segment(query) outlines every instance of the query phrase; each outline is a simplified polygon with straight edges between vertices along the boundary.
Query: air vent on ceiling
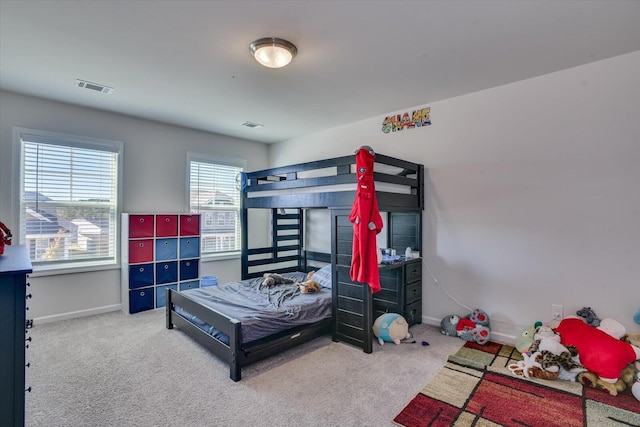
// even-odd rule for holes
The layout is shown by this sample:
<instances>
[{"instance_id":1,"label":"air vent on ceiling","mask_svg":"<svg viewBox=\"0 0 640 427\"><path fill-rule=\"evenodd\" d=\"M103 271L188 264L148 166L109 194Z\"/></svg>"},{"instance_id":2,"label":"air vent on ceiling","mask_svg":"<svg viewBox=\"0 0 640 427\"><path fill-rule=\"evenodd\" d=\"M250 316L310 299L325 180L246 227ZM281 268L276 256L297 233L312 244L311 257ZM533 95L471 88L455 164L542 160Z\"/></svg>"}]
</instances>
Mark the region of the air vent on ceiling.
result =
<instances>
[{"instance_id":1,"label":"air vent on ceiling","mask_svg":"<svg viewBox=\"0 0 640 427\"><path fill-rule=\"evenodd\" d=\"M251 128L256 128L263 127L264 125L252 122L246 121L243 124L242 122L242 126L245 126Z\"/></svg>"},{"instance_id":2,"label":"air vent on ceiling","mask_svg":"<svg viewBox=\"0 0 640 427\"><path fill-rule=\"evenodd\" d=\"M103 85L98 84L78 79L76 81L76 85L81 88L83 88L107 94L109 94L113 92L114 88Z\"/></svg>"}]
</instances>

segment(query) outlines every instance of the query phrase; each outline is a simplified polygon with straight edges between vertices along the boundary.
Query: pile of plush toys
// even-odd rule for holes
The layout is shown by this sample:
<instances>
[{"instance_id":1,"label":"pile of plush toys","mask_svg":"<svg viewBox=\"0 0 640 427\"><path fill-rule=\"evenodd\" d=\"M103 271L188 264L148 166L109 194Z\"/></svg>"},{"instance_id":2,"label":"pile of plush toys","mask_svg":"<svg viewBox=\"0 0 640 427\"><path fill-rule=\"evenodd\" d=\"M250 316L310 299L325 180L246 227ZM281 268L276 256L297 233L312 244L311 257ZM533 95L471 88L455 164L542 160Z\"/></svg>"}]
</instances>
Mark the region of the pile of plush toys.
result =
<instances>
[{"instance_id":1,"label":"pile of plush toys","mask_svg":"<svg viewBox=\"0 0 640 427\"><path fill-rule=\"evenodd\" d=\"M474 309L471 313L464 317L456 315L449 315L443 318L441 322L441 333L450 336L456 336L466 341L475 342L482 345L486 344L490 339L490 326L489 317L486 312L480 309Z\"/></svg>"},{"instance_id":2,"label":"pile of plush toys","mask_svg":"<svg viewBox=\"0 0 640 427\"><path fill-rule=\"evenodd\" d=\"M508 366L509 370L517 376L578 381L587 386L604 390L614 396L629 387L634 397L640 401L640 334L627 334L625 326L613 319L599 319L588 306L575 313L582 318L569 317L564 319L553 329L538 322L525 329L516 339L515 349L523 355L523 360ZM640 325L640 308L634 316L634 321Z\"/></svg>"}]
</instances>

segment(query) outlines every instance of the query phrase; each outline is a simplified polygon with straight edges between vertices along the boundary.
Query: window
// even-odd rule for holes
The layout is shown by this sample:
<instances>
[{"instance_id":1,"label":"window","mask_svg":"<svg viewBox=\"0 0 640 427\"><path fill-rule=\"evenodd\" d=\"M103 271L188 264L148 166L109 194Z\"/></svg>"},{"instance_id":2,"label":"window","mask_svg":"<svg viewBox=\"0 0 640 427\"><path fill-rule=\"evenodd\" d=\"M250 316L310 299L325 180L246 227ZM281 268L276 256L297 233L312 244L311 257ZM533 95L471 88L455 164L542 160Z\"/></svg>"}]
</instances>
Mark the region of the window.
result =
<instances>
[{"instance_id":1,"label":"window","mask_svg":"<svg viewBox=\"0 0 640 427\"><path fill-rule=\"evenodd\" d=\"M15 151L19 154L19 187L17 192L19 199L19 242L27 246L34 267L44 269L117 264L117 250L120 167L122 152L122 143L20 128L14 128Z\"/></svg>"},{"instance_id":2,"label":"window","mask_svg":"<svg viewBox=\"0 0 640 427\"><path fill-rule=\"evenodd\" d=\"M191 213L201 213L201 252L203 256L236 252L241 250L240 205L241 195L236 181L244 168L244 161L233 159L223 159L188 153L188 163L189 209Z\"/></svg>"}]
</instances>

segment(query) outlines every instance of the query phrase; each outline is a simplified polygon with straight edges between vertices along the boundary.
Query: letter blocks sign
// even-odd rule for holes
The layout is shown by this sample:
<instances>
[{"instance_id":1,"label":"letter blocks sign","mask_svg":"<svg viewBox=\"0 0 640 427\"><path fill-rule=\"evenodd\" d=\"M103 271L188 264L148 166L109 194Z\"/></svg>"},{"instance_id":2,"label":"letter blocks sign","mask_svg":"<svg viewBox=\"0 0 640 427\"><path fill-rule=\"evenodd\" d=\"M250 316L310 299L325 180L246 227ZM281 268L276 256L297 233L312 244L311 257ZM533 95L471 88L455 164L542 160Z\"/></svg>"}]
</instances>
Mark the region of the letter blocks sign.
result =
<instances>
[{"instance_id":1,"label":"letter blocks sign","mask_svg":"<svg viewBox=\"0 0 640 427\"><path fill-rule=\"evenodd\" d=\"M182 290L200 287L200 214L129 214L125 213L122 217L122 268L121 278L122 310L131 314L142 311L164 307L166 303L166 289Z\"/></svg>"}]
</instances>

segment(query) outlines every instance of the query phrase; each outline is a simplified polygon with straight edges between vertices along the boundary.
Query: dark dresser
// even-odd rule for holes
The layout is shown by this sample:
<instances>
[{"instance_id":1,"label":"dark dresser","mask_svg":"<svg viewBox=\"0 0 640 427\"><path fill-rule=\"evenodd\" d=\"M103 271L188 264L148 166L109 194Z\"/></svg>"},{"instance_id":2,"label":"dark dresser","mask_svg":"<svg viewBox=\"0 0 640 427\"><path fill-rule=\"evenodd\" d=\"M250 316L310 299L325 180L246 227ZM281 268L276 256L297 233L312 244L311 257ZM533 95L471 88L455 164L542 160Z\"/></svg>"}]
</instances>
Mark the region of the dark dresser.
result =
<instances>
[{"instance_id":1,"label":"dark dresser","mask_svg":"<svg viewBox=\"0 0 640 427\"><path fill-rule=\"evenodd\" d=\"M389 265L381 265L379 268L381 290L373 295L373 321L379 316L386 313L397 313L402 315L407 321L410 326L422 322L422 258L412 259Z\"/></svg>"},{"instance_id":2,"label":"dark dresser","mask_svg":"<svg viewBox=\"0 0 640 427\"><path fill-rule=\"evenodd\" d=\"M29 344L31 339L27 337L31 322L26 320L26 300L31 296L26 294L27 280L27 275L33 271L26 246L22 245L5 246L4 254L0 256L0 426L24 426L25 420L25 366L25 351Z\"/></svg>"}]
</instances>

